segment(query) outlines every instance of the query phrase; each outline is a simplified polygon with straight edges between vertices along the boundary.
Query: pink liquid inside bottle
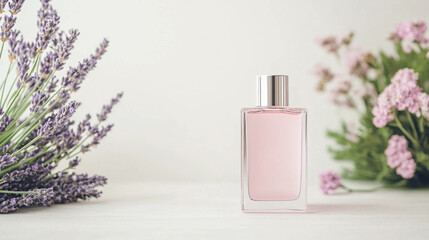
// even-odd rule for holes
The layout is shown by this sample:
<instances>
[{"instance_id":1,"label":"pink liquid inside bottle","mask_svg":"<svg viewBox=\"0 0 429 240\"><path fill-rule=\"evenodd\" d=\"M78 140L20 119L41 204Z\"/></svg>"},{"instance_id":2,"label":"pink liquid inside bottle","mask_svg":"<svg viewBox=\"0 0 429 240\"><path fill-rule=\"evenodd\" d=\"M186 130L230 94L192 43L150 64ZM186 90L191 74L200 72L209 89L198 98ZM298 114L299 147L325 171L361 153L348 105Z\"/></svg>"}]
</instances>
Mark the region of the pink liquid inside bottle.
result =
<instances>
[{"instance_id":1,"label":"pink liquid inside bottle","mask_svg":"<svg viewBox=\"0 0 429 240\"><path fill-rule=\"evenodd\" d=\"M306 206L306 120L307 113L306 109L288 107L288 78L284 74L274 76L258 76L258 107L252 108L246 108L242 110L242 209L246 212L276 212L296 210L304 210Z\"/></svg>"},{"instance_id":2,"label":"pink liquid inside bottle","mask_svg":"<svg viewBox=\"0 0 429 240\"><path fill-rule=\"evenodd\" d=\"M301 114L290 113L282 111L263 111L259 112L249 112L247 118L248 155L249 191L249 195L252 200L275 201L282 201L295 200L299 197L300 191L301 178L300 174L301 170Z\"/></svg>"}]
</instances>

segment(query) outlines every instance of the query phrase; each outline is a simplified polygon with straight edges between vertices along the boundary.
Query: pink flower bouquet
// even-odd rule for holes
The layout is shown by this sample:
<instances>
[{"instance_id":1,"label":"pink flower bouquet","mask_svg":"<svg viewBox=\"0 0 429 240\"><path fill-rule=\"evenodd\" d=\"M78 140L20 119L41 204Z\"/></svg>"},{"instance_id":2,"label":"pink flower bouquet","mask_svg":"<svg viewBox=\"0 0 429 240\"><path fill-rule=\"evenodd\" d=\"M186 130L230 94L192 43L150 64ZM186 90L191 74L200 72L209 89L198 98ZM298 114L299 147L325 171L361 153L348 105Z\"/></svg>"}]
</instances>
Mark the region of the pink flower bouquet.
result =
<instances>
[{"instance_id":1,"label":"pink flower bouquet","mask_svg":"<svg viewBox=\"0 0 429 240\"><path fill-rule=\"evenodd\" d=\"M313 72L320 78L316 90L323 92L328 92L332 103L350 111L356 111L360 118L359 124L355 127L350 123L343 122L342 131L328 131L328 136L334 139L337 144L329 149L335 159L352 163L354 167L344 169L342 177L352 179L361 179L378 181L388 186L422 187L429 185L429 43L429 39L425 37L426 24L422 21L399 23L394 32L390 34L389 39L394 45L395 53L388 54L383 51L374 53L352 46L353 33L340 37L329 36L318 41L322 48L335 56L342 67L347 70L342 73L333 72L329 67L318 64ZM334 182L322 174L322 189L326 193L342 186L336 177ZM330 185L326 182L335 183Z\"/></svg>"}]
</instances>

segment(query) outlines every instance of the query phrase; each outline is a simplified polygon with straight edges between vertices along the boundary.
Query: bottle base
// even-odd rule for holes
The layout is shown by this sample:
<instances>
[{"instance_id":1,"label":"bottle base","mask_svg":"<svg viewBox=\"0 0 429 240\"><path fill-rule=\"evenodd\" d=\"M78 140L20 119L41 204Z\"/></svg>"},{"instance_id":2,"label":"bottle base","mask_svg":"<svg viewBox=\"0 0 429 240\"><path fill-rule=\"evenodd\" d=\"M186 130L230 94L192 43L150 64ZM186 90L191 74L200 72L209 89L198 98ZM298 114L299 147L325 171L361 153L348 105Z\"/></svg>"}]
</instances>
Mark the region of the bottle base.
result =
<instances>
[{"instance_id":1,"label":"bottle base","mask_svg":"<svg viewBox=\"0 0 429 240\"><path fill-rule=\"evenodd\" d=\"M306 211L306 209L242 209L242 212L245 213L305 213Z\"/></svg>"},{"instance_id":2,"label":"bottle base","mask_svg":"<svg viewBox=\"0 0 429 240\"><path fill-rule=\"evenodd\" d=\"M251 201L253 202L245 201L248 203L242 205L242 212L247 213L295 213L304 212L307 210L307 206L303 201L299 202L294 201L294 202L283 201L279 202L275 201Z\"/></svg>"}]
</instances>

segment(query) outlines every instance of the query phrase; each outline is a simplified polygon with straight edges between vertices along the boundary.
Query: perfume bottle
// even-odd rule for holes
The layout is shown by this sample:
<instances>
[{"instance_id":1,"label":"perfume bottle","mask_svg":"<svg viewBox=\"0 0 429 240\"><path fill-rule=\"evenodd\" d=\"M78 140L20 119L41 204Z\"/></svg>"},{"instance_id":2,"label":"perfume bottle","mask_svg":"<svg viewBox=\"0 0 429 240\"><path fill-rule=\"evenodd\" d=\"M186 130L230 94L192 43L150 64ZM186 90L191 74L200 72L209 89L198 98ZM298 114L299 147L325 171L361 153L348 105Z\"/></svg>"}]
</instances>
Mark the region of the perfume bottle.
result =
<instances>
[{"instance_id":1,"label":"perfume bottle","mask_svg":"<svg viewBox=\"0 0 429 240\"><path fill-rule=\"evenodd\" d=\"M242 149L241 172L242 206L243 212L277 212L300 211L305 210L307 205L306 198L307 181L306 177L307 151L307 138L306 134L307 122L307 109L288 107L288 76L284 75L257 76L257 108L242 108Z\"/></svg>"}]
</instances>

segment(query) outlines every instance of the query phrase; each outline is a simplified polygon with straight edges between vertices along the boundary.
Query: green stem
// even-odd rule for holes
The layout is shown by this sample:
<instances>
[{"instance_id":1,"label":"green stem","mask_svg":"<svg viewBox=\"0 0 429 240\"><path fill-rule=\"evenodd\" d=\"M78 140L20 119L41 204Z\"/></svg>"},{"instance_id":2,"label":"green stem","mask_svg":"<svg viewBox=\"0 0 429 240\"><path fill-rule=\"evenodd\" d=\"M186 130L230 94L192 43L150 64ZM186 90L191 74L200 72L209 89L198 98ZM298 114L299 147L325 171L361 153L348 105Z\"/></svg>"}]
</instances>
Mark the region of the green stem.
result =
<instances>
[{"instance_id":1,"label":"green stem","mask_svg":"<svg viewBox=\"0 0 429 240\"><path fill-rule=\"evenodd\" d=\"M2 105L3 101L4 94L6 86L6 84L7 80L12 68L13 64L12 60L9 65L9 67L5 78L2 84L1 89L2 91L0 101L0 106Z\"/></svg>"},{"instance_id":2,"label":"green stem","mask_svg":"<svg viewBox=\"0 0 429 240\"><path fill-rule=\"evenodd\" d=\"M0 193L15 194L37 194L37 192L25 191L14 191L4 190L0 190Z\"/></svg>"},{"instance_id":3,"label":"green stem","mask_svg":"<svg viewBox=\"0 0 429 240\"><path fill-rule=\"evenodd\" d=\"M419 129L422 134L423 135L425 134L423 134L424 132L424 124L423 126L424 122L424 117L421 109L420 108L420 112L419 125Z\"/></svg>"},{"instance_id":4,"label":"green stem","mask_svg":"<svg viewBox=\"0 0 429 240\"><path fill-rule=\"evenodd\" d=\"M32 68L30 72L28 73L28 77L26 78L25 79L22 84L21 87L24 86L25 89L25 85L28 80L31 76L39 62L40 58L40 54L37 54ZM13 104L14 103L11 103L11 107Z\"/></svg>"},{"instance_id":5,"label":"green stem","mask_svg":"<svg viewBox=\"0 0 429 240\"><path fill-rule=\"evenodd\" d=\"M38 136L36 137L32 140L29 142L23 147L18 151L13 154L12 156L15 156L20 153L26 149L42 137ZM16 148L17 144L16 142L11 148L14 149Z\"/></svg>"},{"instance_id":6,"label":"green stem","mask_svg":"<svg viewBox=\"0 0 429 240\"><path fill-rule=\"evenodd\" d=\"M35 86L31 91L29 91L27 95L26 95L24 99L22 99L18 105L22 105L22 107L17 109L16 112L19 112L22 108L26 110L31 103L31 101L29 101L29 99L36 90ZM41 90L41 92L43 92L45 89L47 85L54 75L55 73L55 71L53 71L53 73L43 82L43 86ZM15 116L16 119L20 117L20 114L19 116ZM41 89L37 89L38 90L40 90Z\"/></svg>"},{"instance_id":7,"label":"green stem","mask_svg":"<svg viewBox=\"0 0 429 240\"><path fill-rule=\"evenodd\" d=\"M9 88L8 95L7 93L5 100L4 98L4 103L6 106L6 104L9 100L9 96L12 91L13 88L16 84L17 80L19 76L16 76L12 84Z\"/></svg>"},{"instance_id":8,"label":"green stem","mask_svg":"<svg viewBox=\"0 0 429 240\"><path fill-rule=\"evenodd\" d=\"M419 148L419 142L415 139L413 137L403 126L399 120L397 116L396 112L394 113L394 117L396 124L397 124L399 129L410 139L415 147L415 148Z\"/></svg>"},{"instance_id":9,"label":"green stem","mask_svg":"<svg viewBox=\"0 0 429 240\"><path fill-rule=\"evenodd\" d=\"M11 97L11 100L10 101L9 100L7 104L9 104L9 101L10 103L10 104L7 109L5 113L8 114L12 108L15 102L21 91L24 87L24 85L21 85L18 90L17 89Z\"/></svg>"},{"instance_id":10,"label":"green stem","mask_svg":"<svg viewBox=\"0 0 429 240\"><path fill-rule=\"evenodd\" d=\"M72 168L69 167L68 167L64 168L64 169L53 174L50 174L44 177L46 178L42 179L45 181L50 179L59 173L65 172L66 171Z\"/></svg>"},{"instance_id":11,"label":"green stem","mask_svg":"<svg viewBox=\"0 0 429 240\"><path fill-rule=\"evenodd\" d=\"M51 101L53 97L54 97L58 94L61 89L57 89L59 90L47 100L44 105L42 105L38 111L30 117L16 129L14 130L14 134L11 135L0 143L0 147L2 147L5 145L22 129L32 120L36 117L39 112ZM50 110L59 100L58 100L55 102L47 109L38 116L33 123L30 128L32 130L39 124L38 121L47 114ZM22 136L25 136L29 134L29 133L28 129ZM20 143L18 142L17 142L15 143Z\"/></svg>"},{"instance_id":12,"label":"green stem","mask_svg":"<svg viewBox=\"0 0 429 240\"><path fill-rule=\"evenodd\" d=\"M412 117L408 111L404 111L406 112L406 115L410 124L415 138L418 139L419 139L416 128L413 121Z\"/></svg>"},{"instance_id":13,"label":"green stem","mask_svg":"<svg viewBox=\"0 0 429 240\"><path fill-rule=\"evenodd\" d=\"M10 94L12 90L15 85L18 78L19 78L19 74L17 74L14 81L10 87L7 95L5 99L5 104L10 102L9 97ZM37 54L36 58L31 71L28 75L24 82L26 82L31 76L31 75L34 71L35 67L37 64L40 58L40 54ZM23 85L22 84L21 87L12 94L12 97L18 95L17 91L20 90ZM24 74L26 73L21 73Z\"/></svg>"},{"instance_id":14,"label":"green stem","mask_svg":"<svg viewBox=\"0 0 429 240\"><path fill-rule=\"evenodd\" d=\"M18 147L21 142L39 125L38 121L44 116L42 115L36 120L35 120L33 124L27 129L25 131L21 136L18 136L18 140L9 148L12 150L13 150L17 147Z\"/></svg>"},{"instance_id":15,"label":"green stem","mask_svg":"<svg viewBox=\"0 0 429 240\"><path fill-rule=\"evenodd\" d=\"M25 85L25 84L27 81L31 76L31 75L34 71L36 66L39 62L40 56L40 54L37 54L35 61L31 70L28 74L28 77L25 79L24 80L19 89L18 88L18 92L17 94L16 90L14 94L16 94L15 97L14 97L12 102L9 107L10 108L12 107L15 100L20 93L21 89L26 86ZM19 75L19 73L17 77L18 79ZM22 73L20 74L24 74L26 73Z\"/></svg>"},{"instance_id":16,"label":"green stem","mask_svg":"<svg viewBox=\"0 0 429 240\"><path fill-rule=\"evenodd\" d=\"M376 187L369 189L352 189L347 187L343 185L340 185L340 187L351 193L352 192L371 192L375 191L381 187Z\"/></svg>"},{"instance_id":17,"label":"green stem","mask_svg":"<svg viewBox=\"0 0 429 240\"><path fill-rule=\"evenodd\" d=\"M80 154L82 152L78 151L80 152L77 152L71 155L70 154L65 156L66 157L69 159L71 159L76 156Z\"/></svg>"},{"instance_id":18,"label":"green stem","mask_svg":"<svg viewBox=\"0 0 429 240\"><path fill-rule=\"evenodd\" d=\"M2 42L2 44L0 52L0 59L1 59L4 47L5 42Z\"/></svg>"}]
</instances>

